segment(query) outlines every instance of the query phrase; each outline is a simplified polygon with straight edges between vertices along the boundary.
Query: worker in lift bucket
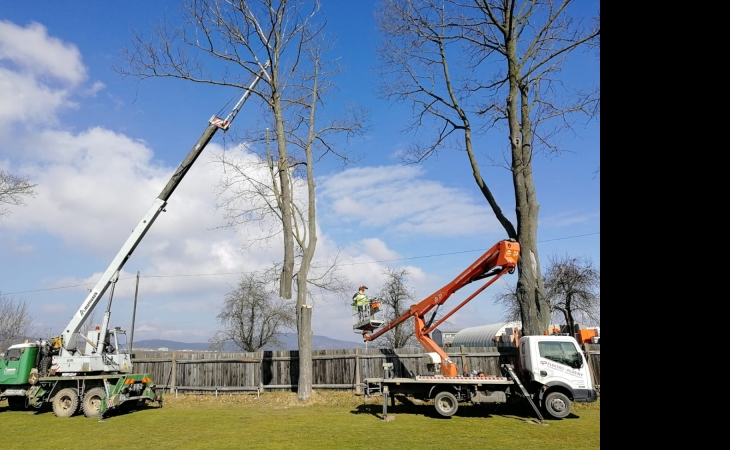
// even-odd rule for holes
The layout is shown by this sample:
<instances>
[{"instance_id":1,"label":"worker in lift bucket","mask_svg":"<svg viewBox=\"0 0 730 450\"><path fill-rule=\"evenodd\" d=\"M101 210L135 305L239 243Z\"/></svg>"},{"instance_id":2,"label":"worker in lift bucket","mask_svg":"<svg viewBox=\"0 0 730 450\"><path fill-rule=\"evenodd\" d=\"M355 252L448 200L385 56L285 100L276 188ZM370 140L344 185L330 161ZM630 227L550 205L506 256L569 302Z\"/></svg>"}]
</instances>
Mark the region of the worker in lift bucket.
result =
<instances>
[{"instance_id":1,"label":"worker in lift bucket","mask_svg":"<svg viewBox=\"0 0 730 450\"><path fill-rule=\"evenodd\" d=\"M358 312L360 320L364 319L366 308L367 303L368 304L369 300L364 291L369 288L365 286L360 286L358 291L353 297L353 303L354 310Z\"/></svg>"}]
</instances>

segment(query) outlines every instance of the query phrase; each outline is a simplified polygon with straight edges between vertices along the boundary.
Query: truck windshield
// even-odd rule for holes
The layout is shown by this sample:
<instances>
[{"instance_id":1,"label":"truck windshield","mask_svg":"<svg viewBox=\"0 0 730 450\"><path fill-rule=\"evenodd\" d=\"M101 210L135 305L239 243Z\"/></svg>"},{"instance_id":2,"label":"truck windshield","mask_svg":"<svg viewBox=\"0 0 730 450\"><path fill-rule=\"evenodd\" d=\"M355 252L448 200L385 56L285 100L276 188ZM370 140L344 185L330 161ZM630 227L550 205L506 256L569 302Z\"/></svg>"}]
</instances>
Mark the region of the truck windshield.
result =
<instances>
[{"instance_id":1,"label":"truck windshield","mask_svg":"<svg viewBox=\"0 0 730 450\"><path fill-rule=\"evenodd\" d=\"M21 353L20 349L9 349L5 354L4 359L9 362L10 361L19 361Z\"/></svg>"},{"instance_id":2,"label":"truck windshield","mask_svg":"<svg viewBox=\"0 0 730 450\"><path fill-rule=\"evenodd\" d=\"M124 353L128 353L128 348L127 343L126 334L118 331L116 334L117 344L117 353L120 354Z\"/></svg>"},{"instance_id":3,"label":"truck windshield","mask_svg":"<svg viewBox=\"0 0 730 450\"><path fill-rule=\"evenodd\" d=\"M541 357L577 369L583 366L583 360L580 353L573 343L556 341L548 342L538 342L539 353Z\"/></svg>"}]
</instances>

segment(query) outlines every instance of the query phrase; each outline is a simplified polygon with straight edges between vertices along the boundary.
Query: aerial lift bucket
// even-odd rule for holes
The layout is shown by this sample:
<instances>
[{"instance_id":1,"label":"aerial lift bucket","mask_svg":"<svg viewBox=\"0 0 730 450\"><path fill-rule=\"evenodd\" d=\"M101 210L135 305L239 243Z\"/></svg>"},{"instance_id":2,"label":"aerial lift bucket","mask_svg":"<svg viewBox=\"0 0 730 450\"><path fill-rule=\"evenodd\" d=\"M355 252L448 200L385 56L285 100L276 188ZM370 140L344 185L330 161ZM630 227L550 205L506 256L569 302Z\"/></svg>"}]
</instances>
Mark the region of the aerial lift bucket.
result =
<instances>
[{"instance_id":1,"label":"aerial lift bucket","mask_svg":"<svg viewBox=\"0 0 730 450\"><path fill-rule=\"evenodd\" d=\"M353 331L357 333L361 333L364 331L372 331L380 327L385 321L383 318L383 314L380 309L382 305L381 301L373 300L371 302L365 305L366 306L365 310L361 312L355 311L353 315Z\"/></svg>"}]
</instances>

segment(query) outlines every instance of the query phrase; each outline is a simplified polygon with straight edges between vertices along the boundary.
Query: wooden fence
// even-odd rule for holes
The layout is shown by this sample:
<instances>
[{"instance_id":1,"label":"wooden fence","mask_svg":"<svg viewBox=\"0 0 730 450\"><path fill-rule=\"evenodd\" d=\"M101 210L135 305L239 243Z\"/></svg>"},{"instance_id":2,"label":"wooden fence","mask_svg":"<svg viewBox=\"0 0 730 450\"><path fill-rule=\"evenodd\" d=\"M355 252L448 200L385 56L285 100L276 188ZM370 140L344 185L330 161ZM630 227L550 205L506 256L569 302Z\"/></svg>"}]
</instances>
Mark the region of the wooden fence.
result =
<instances>
[{"instance_id":1,"label":"wooden fence","mask_svg":"<svg viewBox=\"0 0 730 450\"><path fill-rule=\"evenodd\" d=\"M296 391L299 367L297 351L267 351L251 353L200 352L146 352L133 355L134 370L138 373L149 373L158 385L170 392L185 391L193 393L243 391L286 390ZM415 348L398 349L370 349L320 350L312 352L313 366L313 389L359 390L365 378L383 377L383 362L393 363L394 377L408 377L414 374L424 375L429 373L425 362L423 349ZM477 370L483 371L487 376L501 376L500 364L507 363L517 365L517 349L513 347L461 347L444 349L453 361L458 364L459 372ZM594 372L598 376L596 384L600 384L600 346L587 353Z\"/></svg>"},{"instance_id":2,"label":"wooden fence","mask_svg":"<svg viewBox=\"0 0 730 450\"><path fill-rule=\"evenodd\" d=\"M600 344L583 344L585 356L586 354L586 359L590 367L593 378L593 385L600 387Z\"/></svg>"}]
</instances>

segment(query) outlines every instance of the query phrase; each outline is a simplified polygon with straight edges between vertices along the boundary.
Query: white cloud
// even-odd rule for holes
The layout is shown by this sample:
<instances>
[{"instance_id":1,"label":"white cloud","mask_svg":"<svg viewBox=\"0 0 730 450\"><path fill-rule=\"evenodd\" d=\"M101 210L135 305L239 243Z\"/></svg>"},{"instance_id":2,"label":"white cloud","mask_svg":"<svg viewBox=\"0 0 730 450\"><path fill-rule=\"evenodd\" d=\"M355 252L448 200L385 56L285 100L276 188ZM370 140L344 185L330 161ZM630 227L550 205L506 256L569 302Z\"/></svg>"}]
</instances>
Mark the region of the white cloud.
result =
<instances>
[{"instance_id":1,"label":"white cloud","mask_svg":"<svg viewBox=\"0 0 730 450\"><path fill-rule=\"evenodd\" d=\"M46 28L38 23L32 23L25 28L8 21L0 21L0 96L3 100L0 104L0 133L12 128L10 126L19 124L28 130L37 130L40 123L45 127L58 124L56 115L61 109L78 107L76 103L69 98L76 87L87 79L87 71L82 61L81 55L76 46L63 42L56 38L48 36ZM90 92L95 92L103 88L103 84L97 82L90 88ZM7 150L14 151L12 146Z\"/></svg>"},{"instance_id":2,"label":"white cloud","mask_svg":"<svg viewBox=\"0 0 730 450\"><path fill-rule=\"evenodd\" d=\"M91 97L95 96L97 93L106 88L106 86L103 82L97 81L96 81L88 88L82 91L83 95Z\"/></svg>"},{"instance_id":3,"label":"white cloud","mask_svg":"<svg viewBox=\"0 0 730 450\"><path fill-rule=\"evenodd\" d=\"M382 166L365 168L353 168L332 176L324 177L319 192L319 198L330 203L324 208L327 221L337 221L342 224L357 224L383 229L387 232L402 235L416 234L446 236L482 235L500 230L499 224L483 201L473 198L468 191L444 186L441 182L425 179L423 168L412 166Z\"/></svg>"},{"instance_id":4,"label":"white cloud","mask_svg":"<svg viewBox=\"0 0 730 450\"><path fill-rule=\"evenodd\" d=\"M57 236L68 245L98 254L108 255L109 262L173 173L173 169L149 166L151 153L141 144L104 130L94 130L105 136L109 142L91 156L85 136L80 136L75 151L61 151L52 165L35 167L34 179L44 180L37 199L12 216L6 225L20 232L35 229ZM165 212L161 213L130 259L144 276L177 274L183 278L154 278L145 282L149 294L206 292L217 279L198 275L261 270L276 258L279 247L274 241L271 248L253 248L243 254L241 250L247 239L258 236L261 232L255 228L236 234L226 229L215 229L222 221L216 213L213 186L220 175L218 167L205 164L206 156L201 156L197 166L193 167L170 199ZM99 271L82 280L64 280L65 285L95 283L105 268L100 267ZM96 161L115 160L117 170L97 166Z\"/></svg>"},{"instance_id":5,"label":"white cloud","mask_svg":"<svg viewBox=\"0 0 730 450\"><path fill-rule=\"evenodd\" d=\"M42 131L24 152L24 172L38 182L36 198L24 208L16 210L12 218L7 221L7 226L21 230L42 230L52 235L61 237L65 242L91 250L99 251L119 246L139 220L156 195L152 194L155 184L161 189L164 170L149 166L152 152L142 144L107 130L95 128L76 135L57 131ZM115 244L113 236L118 236Z\"/></svg>"},{"instance_id":6,"label":"white cloud","mask_svg":"<svg viewBox=\"0 0 730 450\"><path fill-rule=\"evenodd\" d=\"M376 259L381 260L396 259L400 257L398 253L388 249L386 245L382 240L375 238L370 238L361 240L361 246L364 252Z\"/></svg>"},{"instance_id":7,"label":"white cloud","mask_svg":"<svg viewBox=\"0 0 730 450\"><path fill-rule=\"evenodd\" d=\"M35 77L49 77L71 85L77 85L86 79L87 73L85 66L81 63L81 54L75 45L63 42L57 38L48 36L46 28L42 25L34 22L25 27L19 26L11 22L3 20L0 24L0 60L6 60L11 61L20 68L20 71Z\"/></svg>"},{"instance_id":8,"label":"white cloud","mask_svg":"<svg viewBox=\"0 0 730 450\"><path fill-rule=\"evenodd\" d=\"M21 123L27 130L37 130L41 122L45 126L57 124L56 112L60 109L74 107L75 103L68 101L68 91L61 89L51 89L47 86L40 84L33 78L26 77L21 74L12 72L0 67L0 96L3 100L0 104L0 131L7 129L13 124ZM13 151L12 147L3 146Z\"/></svg>"}]
</instances>

